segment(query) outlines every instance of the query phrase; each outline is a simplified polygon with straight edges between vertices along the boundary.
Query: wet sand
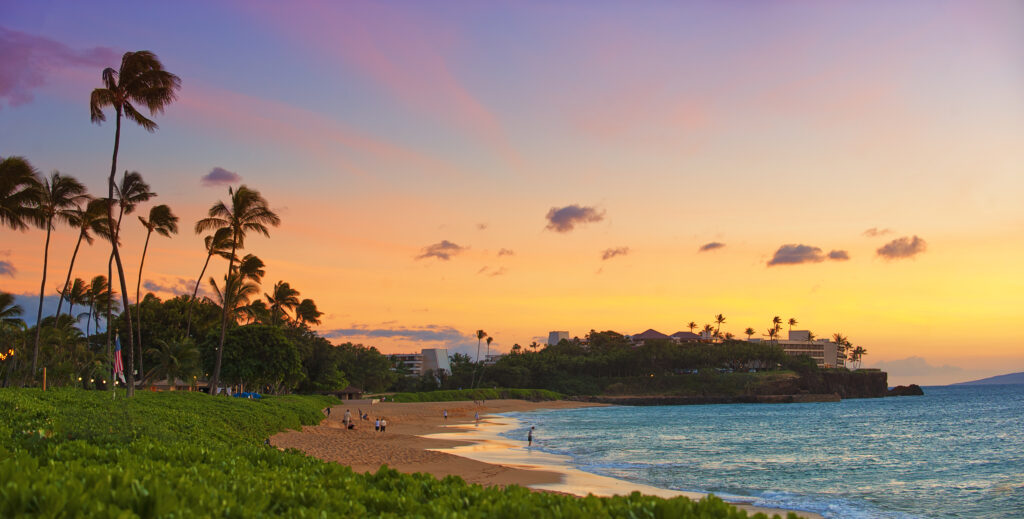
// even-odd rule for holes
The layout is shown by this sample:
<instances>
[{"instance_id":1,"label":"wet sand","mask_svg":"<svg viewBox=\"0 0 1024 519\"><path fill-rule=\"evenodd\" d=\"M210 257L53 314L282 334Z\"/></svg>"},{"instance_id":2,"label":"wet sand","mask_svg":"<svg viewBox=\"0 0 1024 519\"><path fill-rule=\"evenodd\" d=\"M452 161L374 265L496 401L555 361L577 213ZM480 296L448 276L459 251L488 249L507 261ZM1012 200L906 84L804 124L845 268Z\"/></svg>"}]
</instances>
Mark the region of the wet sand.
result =
<instances>
[{"instance_id":1,"label":"wet sand","mask_svg":"<svg viewBox=\"0 0 1024 519\"><path fill-rule=\"evenodd\" d=\"M375 472L383 464L404 473L426 472L440 478L455 474L470 483L492 486L519 485L542 491L558 492L582 496L589 494L606 496L639 491L644 494L665 497L685 496L700 500L706 494L663 489L583 472L571 467L568 458L527 448L525 438L520 443L501 436L502 432L516 428L517 420L493 414L544 409L563 409L601 405L566 401L532 402L517 400L497 400L479 404L474 402L380 403L371 405L368 401L347 402L332 408L331 415L320 424L277 434L271 438L271 444L283 448L297 448L309 455L350 466L356 472ZM787 511L755 507L741 503L733 503L751 512L776 513L784 517ZM350 411L356 426L354 430L345 429L342 422L346 408ZM387 419L386 433L375 432L373 421L380 416ZM369 414L369 421L358 420L359 410ZM802 516L816 518L821 516L801 512ZM478 424L473 417L478 412L481 419ZM448 419L444 420L442 414L447 409Z\"/></svg>"}]
</instances>

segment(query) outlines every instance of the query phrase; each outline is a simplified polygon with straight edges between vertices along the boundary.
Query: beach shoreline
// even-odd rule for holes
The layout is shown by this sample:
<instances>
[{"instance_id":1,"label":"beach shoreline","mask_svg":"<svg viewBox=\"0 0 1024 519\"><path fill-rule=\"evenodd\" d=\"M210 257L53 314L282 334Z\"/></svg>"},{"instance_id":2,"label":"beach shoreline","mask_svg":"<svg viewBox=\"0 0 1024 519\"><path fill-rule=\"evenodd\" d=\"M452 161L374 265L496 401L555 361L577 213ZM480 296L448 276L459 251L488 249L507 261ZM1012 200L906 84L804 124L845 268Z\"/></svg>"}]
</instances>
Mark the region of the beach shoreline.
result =
<instances>
[{"instance_id":1,"label":"beach shoreline","mask_svg":"<svg viewBox=\"0 0 1024 519\"><path fill-rule=\"evenodd\" d=\"M357 472L375 472L383 465L405 473L426 472L440 479L449 475L458 476L469 483L490 486L518 485L535 490L583 496L593 494L598 496L625 495L635 491L648 495L668 498L680 496L701 500L707 493L677 491L644 485L582 471L573 467L569 458L526 447L526 441L511 440L501 434L519 427L519 421L503 413L599 406L603 404L568 401L529 402L520 400L495 400L483 402L370 403L366 401L345 402L332 408L330 415L320 425L303 427L302 431L286 431L271 437L271 444L281 448L296 448L314 457L347 465ZM760 512L785 516L790 510L757 507L745 502L729 500L731 504L752 513ZM354 430L345 429L342 421L347 408L357 425ZM385 433L374 431L374 419L384 417L388 423ZM803 517L820 518L818 514L794 511ZM369 420L358 420L359 411L369 414ZM446 409L448 413L447 421L442 415Z\"/></svg>"}]
</instances>

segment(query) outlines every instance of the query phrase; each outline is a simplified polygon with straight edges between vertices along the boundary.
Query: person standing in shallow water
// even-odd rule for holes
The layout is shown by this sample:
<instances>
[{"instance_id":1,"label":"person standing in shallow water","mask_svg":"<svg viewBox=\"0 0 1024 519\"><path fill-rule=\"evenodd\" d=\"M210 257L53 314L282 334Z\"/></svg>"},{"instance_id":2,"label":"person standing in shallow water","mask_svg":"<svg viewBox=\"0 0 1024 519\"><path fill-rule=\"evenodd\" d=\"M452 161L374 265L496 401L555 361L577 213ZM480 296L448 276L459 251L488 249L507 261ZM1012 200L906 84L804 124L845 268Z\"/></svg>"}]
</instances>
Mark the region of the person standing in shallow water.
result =
<instances>
[{"instance_id":1,"label":"person standing in shallow water","mask_svg":"<svg viewBox=\"0 0 1024 519\"><path fill-rule=\"evenodd\" d=\"M534 427L532 425L530 429L528 432L528 447L532 446L533 436Z\"/></svg>"}]
</instances>

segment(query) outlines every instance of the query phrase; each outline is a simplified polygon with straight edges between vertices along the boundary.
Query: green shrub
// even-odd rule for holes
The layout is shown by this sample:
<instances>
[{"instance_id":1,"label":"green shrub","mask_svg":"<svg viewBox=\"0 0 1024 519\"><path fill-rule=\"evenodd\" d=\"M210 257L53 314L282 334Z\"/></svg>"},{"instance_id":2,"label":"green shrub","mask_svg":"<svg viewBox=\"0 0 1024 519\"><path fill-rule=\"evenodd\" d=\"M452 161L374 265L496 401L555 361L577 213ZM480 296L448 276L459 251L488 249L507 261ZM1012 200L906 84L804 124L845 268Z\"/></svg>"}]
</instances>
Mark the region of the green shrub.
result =
<instances>
[{"instance_id":1,"label":"green shrub","mask_svg":"<svg viewBox=\"0 0 1024 519\"><path fill-rule=\"evenodd\" d=\"M0 518L110 517L173 518L327 517L608 518L612 517L740 519L748 515L712 496L696 502L681 498L667 500L638 494L609 498L582 498L529 491L520 487L486 488L449 476L440 481L427 474L405 475L385 467L374 474L358 474L337 463L326 463L293 450L282 451L262 445L263 439L274 432L320 422L322 408L337 401L329 397L267 397L259 401L209 396L193 393L140 393L132 400L102 392L65 389L57 390L0 390Z\"/></svg>"}]
</instances>

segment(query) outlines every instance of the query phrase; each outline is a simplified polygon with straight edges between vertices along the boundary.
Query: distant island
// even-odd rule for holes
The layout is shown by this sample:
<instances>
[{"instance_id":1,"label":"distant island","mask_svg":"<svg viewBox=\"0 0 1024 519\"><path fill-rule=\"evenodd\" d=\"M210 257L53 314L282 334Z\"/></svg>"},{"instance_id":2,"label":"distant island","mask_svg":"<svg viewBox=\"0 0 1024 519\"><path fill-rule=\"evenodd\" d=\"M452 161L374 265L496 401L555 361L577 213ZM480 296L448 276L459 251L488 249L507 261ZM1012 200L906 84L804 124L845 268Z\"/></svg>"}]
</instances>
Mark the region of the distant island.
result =
<instances>
[{"instance_id":1,"label":"distant island","mask_svg":"<svg viewBox=\"0 0 1024 519\"><path fill-rule=\"evenodd\" d=\"M972 381L963 382L949 385L991 385L1014 384L1024 384L1024 372L1016 372L1018 373L1013 373L995 376Z\"/></svg>"}]
</instances>

